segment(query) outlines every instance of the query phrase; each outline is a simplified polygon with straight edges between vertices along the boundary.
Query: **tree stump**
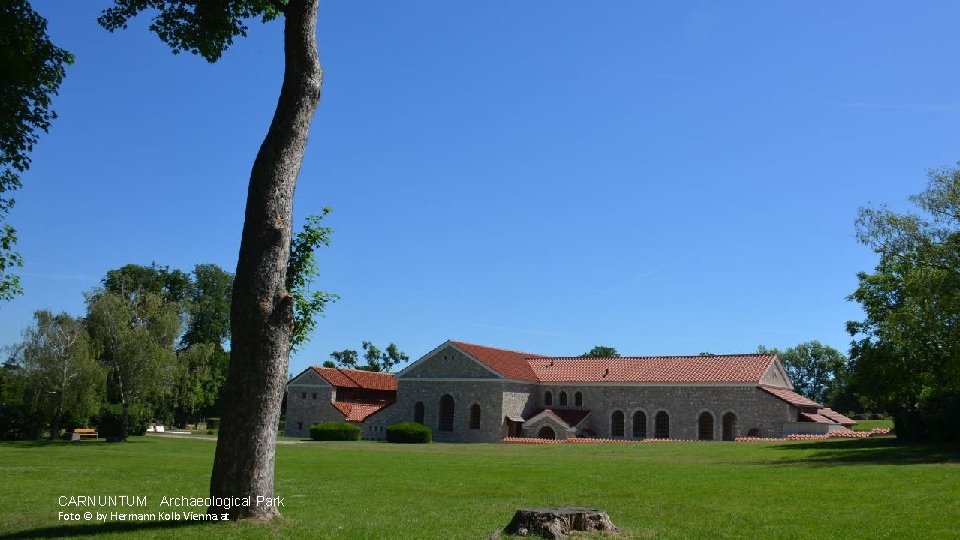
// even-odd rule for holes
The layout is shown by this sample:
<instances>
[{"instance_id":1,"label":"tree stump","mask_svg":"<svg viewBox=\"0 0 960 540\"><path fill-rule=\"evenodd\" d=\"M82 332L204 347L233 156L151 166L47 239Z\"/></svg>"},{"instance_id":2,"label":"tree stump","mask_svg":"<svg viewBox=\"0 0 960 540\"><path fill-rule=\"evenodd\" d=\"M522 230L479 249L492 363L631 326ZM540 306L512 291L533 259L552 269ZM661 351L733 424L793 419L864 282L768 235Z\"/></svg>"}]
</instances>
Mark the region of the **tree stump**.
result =
<instances>
[{"instance_id":1,"label":"tree stump","mask_svg":"<svg viewBox=\"0 0 960 540\"><path fill-rule=\"evenodd\" d=\"M562 507L560 508L537 508L521 509L516 512L511 521L504 530L505 533L520 536L536 535L550 539L563 539L572 531L618 531L605 512L599 510L579 507Z\"/></svg>"}]
</instances>

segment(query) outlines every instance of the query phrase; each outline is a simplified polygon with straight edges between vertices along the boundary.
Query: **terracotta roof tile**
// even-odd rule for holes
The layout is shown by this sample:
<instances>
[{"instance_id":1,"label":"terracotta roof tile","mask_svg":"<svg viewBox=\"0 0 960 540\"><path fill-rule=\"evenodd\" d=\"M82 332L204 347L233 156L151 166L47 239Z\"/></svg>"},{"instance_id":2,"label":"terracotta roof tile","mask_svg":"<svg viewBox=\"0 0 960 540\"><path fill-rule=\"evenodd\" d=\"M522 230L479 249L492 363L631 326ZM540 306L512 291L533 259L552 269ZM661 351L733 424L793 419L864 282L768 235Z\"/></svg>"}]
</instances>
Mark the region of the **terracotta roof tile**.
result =
<instances>
[{"instance_id":1,"label":"terracotta roof tile","mask_svg":"<svg viewBox=\"0 0 960 540\"><path fill-rule=\"evenodd\" d=\"M528 363L538 379L543 382L643 382L666 383L731 382L758 383L775 356L763 354L737 355L597 358L572 357L545 357L528 359Z\"/></svg>"},{"instance_id":2,"label":"terracotta roof tile","mask_svg":"<svg viewBox=\"0 0 960 540\"><path fill-rule=\"evenodd\" d=\"M837 423L828 418L819 414L813 413L801 413L801 416L808 419L813 422L824 424L834 424Z\"/></svg>"},{"instance_id":3,"label":"terracotta roof tile","mask_svg":"<svg viewBox=\"0 0 960 540\"><path fill-rule=\"evenodd\" d=\"M378 373L359 370L352 370L337 368L330 368L314 366L312 369L329 383L334 386L344 388L358 388L376 390L391 390L396 391L397 387L396 376L390 373Z\"/></svg>"},{"instance_id":4,"label":"terracotta roof tile","mask_svg":"<svg viewBox=\"0 0 960 540\"><path fill-rule=\"evenodd\" d=\"M537 381L536 376L526 360L531 357L535 357L539 355L484 346L455 341L451 341L452 344L504 377L509 379L529 381Z\"/></svg>"},{"instance_id":5,"label":"terracotta roof tile","mask_svg":"<svg viewBox=\"0 0 960 540\"><path fill-rule=\"evenodd\" d=\"M819 409L824 408L820 404L809 399L789 389L780 387L776 387L765 385L760 385L761 389L782 400L793 405L803 408L814 408Z\"/></svg>"},{"instance_id":6,"label":"terracotta roof tile","mask_svg":"<svg viewBox=\"0 0 960 540\"><path fill-rule=\"evenodd\" d=\"M387 403L380 403L376 404L362 403L333 402L332 405L340 411L345 416L345 420L349 422L363 422L366 418L382 409L388 405Z\"/></svg>"}]
</instances>

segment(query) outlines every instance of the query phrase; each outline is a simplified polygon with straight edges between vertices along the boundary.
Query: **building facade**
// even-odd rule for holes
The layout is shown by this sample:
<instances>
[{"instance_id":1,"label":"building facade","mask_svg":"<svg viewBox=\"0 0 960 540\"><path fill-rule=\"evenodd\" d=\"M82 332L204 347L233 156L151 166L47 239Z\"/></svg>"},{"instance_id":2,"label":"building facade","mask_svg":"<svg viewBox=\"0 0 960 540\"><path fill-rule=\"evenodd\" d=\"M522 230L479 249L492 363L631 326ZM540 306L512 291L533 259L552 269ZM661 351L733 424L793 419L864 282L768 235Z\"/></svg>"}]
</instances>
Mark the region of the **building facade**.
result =
<instances>
[{"instance_id":1,"label":"building facade","mask_svg":"<svg viewBox=\"0 0 960 540\"><path fill-rule=\"evenodd\" d=\"M775 355L766 354L608 358L552 357L448 340L397 374L395 400L360 419L366 438L381 439L387 425L402 421L420 422L432 428L435 441L464 442L495 442L507 437L536 437L545 438L594 437L621 439L663 438L701 440L731 440L741 436L778 437L791 433L822 433L851 426L853 421L793 392L792 383ZM287 432L291 434L290 395L304 395L299 377L289 384ZM314 409L305 408L300 426ZM346 414L337 419L352 421ZM322 411L336 417L329 409Z\"/></svg>"}]
</instances>

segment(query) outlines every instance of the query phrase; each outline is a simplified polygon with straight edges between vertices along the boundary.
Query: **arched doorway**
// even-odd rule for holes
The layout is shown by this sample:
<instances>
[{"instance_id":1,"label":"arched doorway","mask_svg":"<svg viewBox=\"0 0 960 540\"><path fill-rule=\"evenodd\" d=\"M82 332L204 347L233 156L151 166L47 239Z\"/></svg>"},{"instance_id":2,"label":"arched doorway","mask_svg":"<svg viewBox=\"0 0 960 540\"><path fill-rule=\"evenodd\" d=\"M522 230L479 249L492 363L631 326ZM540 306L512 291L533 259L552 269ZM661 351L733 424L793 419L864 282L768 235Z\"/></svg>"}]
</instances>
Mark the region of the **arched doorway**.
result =
<instances>
[{"instance_id":1,"label":"arched doorway","mask_svg":"<svg viewBox=\"0 0 960 540\"><path fill-rule=\"evenodd\" d=\"M538 432L537 437L541 439L548 439L552 440L557 438L554 431L551 427L547 426L543 426Z\"/></svg>"},{"instance_id":2,"label":"arched doorway","mask_svg":"<svg viewBox=\"0 0 960 540\"><path fill-rule=\"evenodd\" d=\"M424 423L424 404L421 402L416 402L414 410L414 422L422 424Z\"/></svg>"},{"instance_id":3,"label":"arched doorway","mask_svg":"<svg viewBox=\"0 0 960 540\"><path fill-rule=\"evenodd\" d=\"M669 418L668 412L661 411L656 414L654 422L655 433L654 436L658 439L666 439L670 437Z\"/></svg>"},{"instance_id":4,"label":"arched doorway","mask_svg":"<svg viewBox=\"0 0 960 540\"><path fill-rule=\"evenodd\" d=\"M439 420L438 431L452 431L454 423L454 409L455 405L454 400L451 395L447 394L440 398L439 413Z\"/></svg>"},{"instance_id":5,"label":"arched doorway","mask_svg":"<svg viewBox=\"0 0 960 540\"><path fill-rule=\"evenodd\" d=\"M731 412L727 412L722 418L722 440L727 441L734 441L737 436L737 418L735 414Z\"/></svg>"},{"instance_id":6,"label":"arched doorway","mask_svg":"<svg viewBox=\"0 0 960 540\"><path fill-rule=\"evenodd\" d=\"M612 413L611 418L611 437L624 437L624 413L618 410Z\"/></svg>"},{"instance_id":7,"label":"arched doorway","mask_svg":"<svg viewBox=\"0 0 960 540\"><path fill-rule=\"evenodd\" d=\"M712 414L706 411L701 413L698 419L698 440L714 440L714 420Z\"/></svg>"},{"instance_id":8,"label":"arched doorway","mask_svg":"<svg viewBox=\"0 0 960 540\"><path fill-rule=\"evenodd\" d=\"M633 416L633 438L641 439L646 437L646 414L642 411L636 411Z\"/></svg>"}]
</instances>

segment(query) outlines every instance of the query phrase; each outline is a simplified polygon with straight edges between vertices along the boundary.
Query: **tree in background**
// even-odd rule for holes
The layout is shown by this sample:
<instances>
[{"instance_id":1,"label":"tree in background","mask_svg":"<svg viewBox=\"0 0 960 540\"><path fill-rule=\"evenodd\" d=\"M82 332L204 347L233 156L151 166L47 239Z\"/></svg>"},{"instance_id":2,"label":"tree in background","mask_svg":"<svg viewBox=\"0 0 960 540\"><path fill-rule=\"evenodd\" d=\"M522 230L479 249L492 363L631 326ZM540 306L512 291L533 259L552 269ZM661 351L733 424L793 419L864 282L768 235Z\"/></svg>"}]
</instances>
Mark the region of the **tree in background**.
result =
<instances>
[{"instance_id":1,"label":"tree in background","mask_svg":"<svg viewBox=\"0 0 960 540\"><path fill-rule=\"evenodd\" d=\"M798 393L821 404L830 404L831 400L842 390L846 372L847 358L839 351L814 340L802 343L784 350L770 349L760 346L757 352L777 355L791 379Z\"/></svg>"},{"instance_id":2,"label":"tree in background","mask_svg":"<svg viewBox=\"0 0 960 540\"><path fill-rule=\"evenodd\" d=\"M861 208L857 223L857 238L879 255L880 259L873 273L858 273L858 289L849 297L861 305L865 313L865 320L848 322L848 330L854 339L851 349L852 384L864 395L893 415L897 436L907 439L925 439L960 440L960 168L931 170L928 174L929 183L925 191L910 198L919 213L897 213L885 208Z\"/></svg>"},{"instance_id":3,"label":"tree in background","mask_svg":"<svg viewBox=\"0 0 960 540\"><path fill-rule=\"evenodd\" d=\"M223 402L224 410L211 479L210 495L227 501L234 497L273 498L275 445L294 328L294 303L287 274L291 251L293 195L306 147L308 130L320 98L323 75L317 49L316 33L318 0L228 0L201 2L194 0L115 0L113 7L104 10L98 22L110 31L126 28L128 21L144 11L155 13L149 29L176 52L184 51L197 54L214 63L237 36L246 35L246 19L257 17L265 22L278 18L284 21L284 76L273 120L255 159L250 176L244 222L231 307L231 357ZM276 506L213 506L208 511L227 514L233 519L247 518L270 519L280 514Z\"/></svg>"},{"instance_id":4,"label":"tree in background","mask_svg":"<svg viewBox=\"0 0 960 540\"><path fill-rule=\"evenodd\" d=\"M66 74L65 67L73 62L73 55L51 43L46 30L46 20L34 11L27 0L4 0L0 5L0 300L8 300L22 292L18 276L9 273L11 268L22 266L22 258L13 250L17 239L15 229L2 221L15 202L8 194L21 186L20 175L28 170L31 161L29 155L37 141L40 132L47 132L56 114L51 108L52 97L56 95Z\"/></svg>"},{"instance_id":5,"label":"tree in background","mask_svg":"<svg viewBox=\"0 0 960 540\"><path fill-rule=\"evenodd\" d=\"M87 326L101 362L107 370L111 388L119 400L122 408L120 437L125 441L128 429L130 405L135 403L144 404L162 397L172 389L175 378L177 364L174 348L181 326L178 306L165 300L161 295L153 292L140 292L132 296L124 296L108 290L101 290L88 296Z\"/></svg>"},{"instance_id":6,"label":"tree in background","mask_svg":"<svg viewBox=\"0 0 960 540\"><path fill-rule=\"evenodd\" d=\"M77 420L85 420L99 409L104 380L104 372L94 357L87 331L82 321L63 313L55 315L48 311L42 310L34 313L34 324L23 332L23 341L18 348L23 374L33 398L33 406L50 426L51 439L58 439L63 419L67 417Z\"/></svg>"},{"instance_id":7,"label":"tree in background","mask_svg":"<svg viewBox=\"0 0 960 540\"><path fill-rule=\"evenodd\" d=\"M596 345L590 350L579 356L584 357L607 358L620 357L620 355L614 347L600 345Z\"/></svg>"},{"instance_id":8,"label":"tree in background","mask_svg":"<svg viewBox=\"0 0 960 540\"><path fill-rule=\"evenodd\" d=\"M358 351L347 349L330 353L332 359L324 362L324 367L341 367L349 369L356 369L374 372L389 372L398 365L407 362L410 358L406 354L399 350L398 346L392 342L382 351L371 342L363 340L362 347L364 353L363 357L366 362L365 366L357 364L359 356Z\"/></svg>"}]
</instances>

